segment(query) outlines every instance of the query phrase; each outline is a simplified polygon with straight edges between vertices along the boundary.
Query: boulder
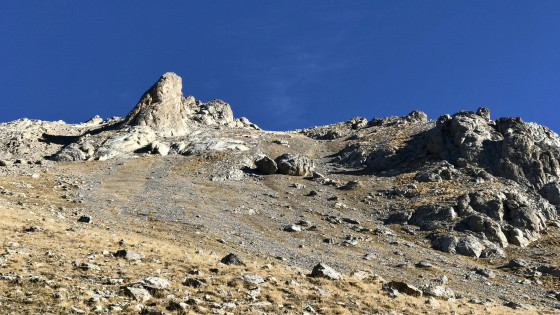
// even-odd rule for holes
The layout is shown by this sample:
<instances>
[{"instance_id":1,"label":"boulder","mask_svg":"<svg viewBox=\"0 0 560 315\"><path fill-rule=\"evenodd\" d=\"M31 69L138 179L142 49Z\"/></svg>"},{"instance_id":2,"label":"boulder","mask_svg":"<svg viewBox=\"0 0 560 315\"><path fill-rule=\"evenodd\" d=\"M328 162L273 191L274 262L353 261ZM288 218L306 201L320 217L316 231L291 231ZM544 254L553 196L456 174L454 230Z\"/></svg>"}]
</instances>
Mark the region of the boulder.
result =
<instances>
[{"instance_id":1,"label":"boulder","mask_svg":"<svg viewBox=\"0 0 560 315\"><path fill-rule=\"evenodd\" d=\"M313 277L317 277L326 278L332 280L337 280L342 278L342 275L326 264L320 263L313 268L311 275Z\"/></svg>"},{"instance_id":2,"label":"boulder","mask_svg":"<svg viewBox=\"0 0 560 315\"><path fill-rule=\"evenodd\" d=\"M477 238L468 234L467 236L460 238L456 246L456 252L459 254L472 257L479 257L481 254L484 248Z\"/></svg>"},{"instance_id":3,"label":"boulder","mask_svg":"<svg viewBox=\"0 0 560 315\"><path fill-rule=\"evenodd\" d=\"M483 250L480 256L482 258L488 258L493 257L502 258L506 259L507 255L504 250L500 247L494 244L492 244Z\"/></svg>"},{"instance_id":4,"label":"boulder","mask_svg":"<svg viewBox=\"0 0 560 315\"><path fill-rule=\"evenodd\" d=\"M454 254L455 252L456 254L456 247L458 243L459 239L456 237L452 235L443 233L437 233L439 234L434 234L430 235L432 247L437 250Z\"/></svg>"},{"instance_id":5,"label":"boulder","mask_svg":"<svg viewBox=\"0 0 560 315\"><path fill-rule=\"evenodd\" d=\"M400 293L416 297L421 297L423 294L422 290L414 286L404 282L400 281L391 281L383 285L383 289L388 290L395 290L399 292Z\"/></svg>"},{"instance_id":6,"label":"boulder","mask_svg":"<svg viewBox=\"0 0 560 315\"><path fill-rule=\"evenodd\" d=\"M286 153L276 158L275 161L278 167L278 173L294 176L302 176L311 175L314 169L314 165L312 161L309 157L301 155Z\"/></svg>"},{"instance_id":7,"label":"boulder","mask_svg":"<svg viewBox=\"0 0 560 315\"><path fill-rule=\"evenodd\" d=\"M427 205L418 207L411 216L407 223L415 225L425 229L432 230L440 227L444 225L448 225L453 223L453 220L457 218L457 215L455 211L452 207L440 206L442 205Z\"/></svg>"},{"instance_id":8,"label":"boulder","mask_svg":"<svg viewBox=\"0 0 560 315\"><path fill-rule=\"evenodd\" d=\"M53 157L53 160L60 162L81 161L85 160L86 158L86 154L85 152L81 150L80 146L76 143L73 143L65 147L58 153Z\"/></svg>"},{"instance_id":9,"label":"boulder","mask_svg":"<svg viewBox=\"0 0 560 315\"><path fill-rule=\"evenodd\" d=\"M134 127L121 129L114 135L108 138L96 151L94 157L99 160L107 160L123 154L132 153L147 146L157 138L157 137L153 130L144 126L145 127Z\"/></svg>"},{"instance_id":10,"label":"boulder","mask_svg":"<svg viewBox=\"0 0 560 315\"><path fill-rule=\"evenodd\" d=\"M87 216L83 215L78 218L77 222L84 223L90 223L92 222L92 218L89 216Z\"/></svg>"},{"instance_id":11,"label":"boulder","mask_svg":"<svg viewBox=\"0 0 560 315\"><path fill-rule=\"evenodd\" d=\"M122 258L128 260L140 260L145 258L144 254L138 251L127 249L122 249L115 252L114 256L118 258Z\"/></svg>"},{"instance_id":12,"label":"boulder","mask_svg":"<svg viewBox=\"0 0 560 315\"><path fill-rule=\"evenodd\" d=\"M141 285L142 286L148 289L159 290L164 290L169 288L170 284L168 280L162 278L156 277L147 277L132 283L131 284Z\"/></svg>"},{"instance_id":13,"label":"boulder","mask_svg":"<svg viewBox=\"0 0 560 315\"><path fill-rule=\"evenodd\" d=\"M148 147L149 152L153 154L158 154L162 156L165 156L169 154L170 148L167 144L157 141L153 141L155 142L150 143Z\"/></svg>"},{"instance_id":14,"label":"boulder","mask_svg":"<svg viewBox=\"0 0 560 315\"><path fill-rule=\"evenodd\" d=\"M477 110L476 115L477 115L483 118L484 120L489 121L490 121L490 110L487 108L483 107L479 107Z\"/></svg>"},{"instance_id":15,"label":"boulder","mask_svg":"<svg viewBox=\"0 0 560 315\"><path fill-rule=\"evenodd\" d=\"M408 122L413 122L411 123L418 122L426 122L427 120L427 114L418 110L413 110L412 112L405 116L401 117L403 119Z\"/></svg>"},{"instance_id":16,"label":"boulder","mask_svg":"<svg viewBox=\"0 0 560 315\"><path fill-rule=\"evenodd\" d=\"M275 161L266 156L254 162L257 168L260 173L268 175L276 173L278 169L278 167Z\"/></svg>"},{"instance_id":17,"label":"boulder","mask_svg":"<svg viewBox=\"0 0 560 315\"><path fill-rule=\"evenodd\" d=\"M138 302L144 302L148 301L151 297L150 292L143 288L129 287L125 287L125 294L133 298Z\"/></svg>"},{"instance_id":18,"label":"boulder","mask_svg":"<svg viewBox=\"0 0 560 315\"><path fill-rule=\"evenodd\" d=\"M288 225L283 228L283 231L292 232L301 232L302 230L300 226L292 224Z\"/></svg>"},{"instance_id":19,"label":"boulder","mask_svg":"<svg viewBox=\"0 0 560 315\"><path fill-rule=\"evenodd\" d=\"M424 296L429 296L442 299L451 299L455 297L455 294L452 289L451 289L447 286L445 286L439 285L431 283L422 286L421 289Z\"/></svg>"},{"instance_id":20,"label":"boulder","mask_svg":"<svg viewBox=\"0 0 560 315\"><path fill-rule=\"evenodd\" d=\"M257 285L261 284L265 282L263 278L257 275L253 274L246 274L241 277L241 280L243 280L243 281Z\"/></svg>"},{"instance_id":21,"label":"boulder","mask_svg":"<svg viewBox=\"0 0 560 315\"><path fill-rule=\"evenodd\" d=\"M220 262L227 265L231 265L246 266L246 264L234 254L232 252L221 259Z\"/></svg>"},{"instance_id":22,"label":"boulder","mask_svg":"<svg viewBox=\"0 0 560 315\"><path fill-rule=\"evenodd\" d=\"M438 174L431 172L426 172L424 173L420 173L414 178L419 182L441 182L442 180L441 176Z\"/></svg>"}]
</instances>

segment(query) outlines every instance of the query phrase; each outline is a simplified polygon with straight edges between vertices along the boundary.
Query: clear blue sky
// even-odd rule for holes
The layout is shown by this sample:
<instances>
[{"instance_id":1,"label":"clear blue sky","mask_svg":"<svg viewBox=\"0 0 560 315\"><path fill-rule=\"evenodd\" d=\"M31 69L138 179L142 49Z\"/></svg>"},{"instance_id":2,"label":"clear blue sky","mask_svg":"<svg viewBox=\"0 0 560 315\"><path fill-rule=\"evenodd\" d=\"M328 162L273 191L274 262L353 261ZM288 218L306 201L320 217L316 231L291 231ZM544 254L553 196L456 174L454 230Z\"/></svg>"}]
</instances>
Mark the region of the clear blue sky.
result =
<instances>
[{"instance_id":1,"label":"clear blue sky","mask_svg":"<svg viewBox=\"0 0 560 315\"><path fill-rule=\"evenodd\" d=\"M136 103L144 91L165 72L172 71L183 77L183 93L204 101L219 98L231 104L236 117L245 116L265 129L284 130L338 122L356 116L370 118L406 114L415 108L426 112L431 119L463 109L475 110L480 106L490 107L493 119L499 116L522 116L525 121L535 121L560 132L560 1L260 1L74 1L45 1L8 0L0 2L0 122L26 117L45 120L84 121L97 113L104 118L125 115Z\"/></svg>"}]
</instances>

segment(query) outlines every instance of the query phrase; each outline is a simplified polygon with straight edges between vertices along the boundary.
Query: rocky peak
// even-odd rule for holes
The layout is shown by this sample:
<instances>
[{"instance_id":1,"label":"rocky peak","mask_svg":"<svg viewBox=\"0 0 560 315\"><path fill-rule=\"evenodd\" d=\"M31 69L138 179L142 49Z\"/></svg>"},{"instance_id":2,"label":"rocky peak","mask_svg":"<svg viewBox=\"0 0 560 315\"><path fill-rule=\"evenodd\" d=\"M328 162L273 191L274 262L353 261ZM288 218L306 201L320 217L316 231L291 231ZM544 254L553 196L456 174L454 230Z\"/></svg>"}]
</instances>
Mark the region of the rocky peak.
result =
<instances>
[{"instance_id":1,"label":"rocky peak","mask_svg":"<svg viewBox=\"0 0 560 315\"><path fill-rule=\"evenodd\" d=\"M146 126L151 128L155 131L169 136L183 134L189 130L188 118L193 112L194 98L190 97L184 98L182 92L182 79L174 73L169 72L161 76L159 80L143 94L136 106L133 109L124 119L123 124L133 126Z\"/></svg>"},{"instance_id":2,"label":"rocky peak","mask_svg":"<svg viewBox=\"0 0 560 315\"><path fill-rule=\"evenodd\" d=\"M258 128L246 119L234 119L230 105L220 100L215 100L205 103L198 101L192 96L183 97L182 88L182 79L175 73L169 72L161 76L159 80L143 94L138 103L124 119L123 126L145 126L149 127L162 136L182 136L188 134L193 128L209 126L247 127Z\"/></svg>"}]
</instances>

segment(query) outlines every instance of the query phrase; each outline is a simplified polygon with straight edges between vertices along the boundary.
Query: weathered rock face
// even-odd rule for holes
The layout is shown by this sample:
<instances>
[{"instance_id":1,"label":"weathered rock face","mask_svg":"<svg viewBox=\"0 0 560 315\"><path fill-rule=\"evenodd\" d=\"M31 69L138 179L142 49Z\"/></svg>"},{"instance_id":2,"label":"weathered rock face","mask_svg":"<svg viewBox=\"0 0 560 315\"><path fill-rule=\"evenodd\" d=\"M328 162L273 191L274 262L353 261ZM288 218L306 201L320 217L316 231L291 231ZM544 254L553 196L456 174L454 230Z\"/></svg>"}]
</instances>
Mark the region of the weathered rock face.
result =
<instances>
[{"instance_id":1,"label":"weathered rock face","mask_svg":"<svg viewBox=\"0 0 560 315\"><path fill-rule=\"evenodd\" d=\"M138 103L128 115L124 119L123 124L133 126L146 126L152 128L155 132L160 132L166 135L179 135L188 132L189 128L189 117L194 113L195 107L195 101L193 97L184 98L182 92L182 79L174 73L169 72L164 74L150 89L145 92Z\"/></svg>"},{"instance_id":2,"label":"weathered rock face","mask_svg":"<svg viewBox=\"0 0 560 315\"><path fill-rule=\"evenodd\" d=\"M174 73L168 72L161 77L149 90L145 92L138 103L128 115L124 118L123 125L136 126L145 126L149 127L159 134L166 136L181 136L186 134L191 130L201 124L205 126L255 127L245 119L241 120L234 120L233 114L230 105L220 100L212 100L206 103L197 101L191 96L183 97L182 90L182 79Z\"/></svg>"},{"instance_id":3,"label":"weathered rock face","mask_svg":"<svg viewBox=\"0 0 560 315\"><path fill-rule=\"evenodd\" d=\"M367 126L385 126L410 124L419 131L403 146L380 145L370 146L366 143L351 143L339 153L339 160L344 164L356 167L360 165L366 166L372 171L376 173L393 169L403 170L418 167L418 161L445 161L458 166L471 165L488 170L490 174L510 179L524 186L539 189L560 175L560 137L546 127L524 122L519 118L500 118L494 121L490 120L490 111L485 108L479 108L477 113L470 111L461 111L451 116L443 114L435 123L426 121L425 114L415 111L406 116L400 117L375 118L369 122ZM425 177L427 181L438 181L434 178Z\"/></svg>"},{"instance_id":4,"label":"weathered rock face","mask_svg":"<svg viewBox=\"0 0 560 315\"><path fill-rule=\"evenodd\" d=\"M500 118L495 121L490 121L488 108L479 108L477 114L467 111L463 111L453 115L450 119L443 119L439 121L436 127L427 134L426 147L431 156L447 160L454 164L460 159L481 168L487 168L492 174L514 180L522 185L539 189L549 182L549 177L557 177L560 173L560 168L558 163L560 138L545 127L525 123L519 118Z\"/></svg>"}]
</instances>

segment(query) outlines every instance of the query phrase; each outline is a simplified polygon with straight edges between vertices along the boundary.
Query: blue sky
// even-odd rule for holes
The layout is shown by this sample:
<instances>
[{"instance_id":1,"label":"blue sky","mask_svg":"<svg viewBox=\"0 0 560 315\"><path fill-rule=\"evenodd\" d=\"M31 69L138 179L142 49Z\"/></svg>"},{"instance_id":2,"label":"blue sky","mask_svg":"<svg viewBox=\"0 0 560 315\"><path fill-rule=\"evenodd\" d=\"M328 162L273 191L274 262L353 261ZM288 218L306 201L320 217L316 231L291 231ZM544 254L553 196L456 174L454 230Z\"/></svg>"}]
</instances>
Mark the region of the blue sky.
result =
<instances>
[{"instance_id":1,"label":"blue sky","mask_svg":"<svg viewBox=\"0 0 560 315\"><path fill-rule=\"evenodd\" d=\"M407 114L415 108L426 112L431 119L463 109L474 110L480 106L489 107L493 118L504 116L521 116L526 121L534 121L560 132L560 1L204 1L36 1L0 1L0 61L1 122L25 117L45 120L84 121L97 114L104 118L126 115L144 92L165 72L172 71L183 77L183 93L204 101L218 98L230 103L236 117L245 116L266 130L285 130L332 123L360 116L368 118Z\"/></svg>"}]
</instances>

